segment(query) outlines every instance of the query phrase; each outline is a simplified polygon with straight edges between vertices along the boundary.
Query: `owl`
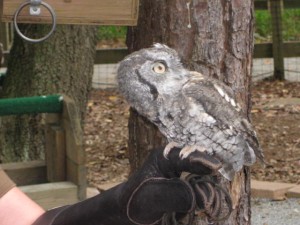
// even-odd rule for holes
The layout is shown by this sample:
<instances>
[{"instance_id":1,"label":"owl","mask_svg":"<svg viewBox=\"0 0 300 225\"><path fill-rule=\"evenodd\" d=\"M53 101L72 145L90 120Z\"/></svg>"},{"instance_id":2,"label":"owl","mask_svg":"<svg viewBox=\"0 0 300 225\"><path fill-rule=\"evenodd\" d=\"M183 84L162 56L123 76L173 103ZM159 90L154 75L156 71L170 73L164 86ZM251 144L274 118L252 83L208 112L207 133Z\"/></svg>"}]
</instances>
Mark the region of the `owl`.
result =
<instances>
[{"instance_id":1,"label":"owl","mask_svg":"<svg viewBox=\"0 0 300 225\"><path fill-rule=\"evenodd\" d=\"M236 172L242 169L243 165L250 166L256 161L256 157L263 161L264 157L254 130L242 111L241 108L234 98L233 90L228 86L216 79L204 75L198 72L188 70L183 66L179 57L176 51L163 44L154 44L153 47L141 50L133 53L126 57L119 65L117 77L119 90L131 106L140 114L156 125L160 131L167 139L168 143L164 150L164 154L166 158L173 147L181 147L180 156L183 159L193 152L198 151L204 152L216 158L222 163L222 167L219 171L227 180L232 180Z\"/></svg>"}]
</instances>

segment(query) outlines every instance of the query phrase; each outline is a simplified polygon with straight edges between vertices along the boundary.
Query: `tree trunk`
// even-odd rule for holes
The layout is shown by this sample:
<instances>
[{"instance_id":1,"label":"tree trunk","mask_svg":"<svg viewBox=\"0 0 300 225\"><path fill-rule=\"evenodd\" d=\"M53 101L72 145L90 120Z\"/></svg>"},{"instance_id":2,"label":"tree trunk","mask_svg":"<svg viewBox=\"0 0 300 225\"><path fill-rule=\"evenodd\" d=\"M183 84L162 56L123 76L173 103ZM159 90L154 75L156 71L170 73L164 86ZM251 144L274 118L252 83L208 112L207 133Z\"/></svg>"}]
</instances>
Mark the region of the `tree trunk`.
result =
<instances>
[{"instance_id":1,"label":"tree trunk","mask_svg":"<svg viewBox=\"0 0 300 225\"><path fill-rule=\"evenodd\" d=\"M63 25L65 26L57 26L56 30L52 36L46 41L36 44L29 43L24 41L15 33L13 46L10 52L7 74L1 94L1 98L6 98L30 96L56 94L64 94L73 98L81 113L81 119L83 120L89 91L92 79L94 60L94 55L96 47L96 27L86 26ZM16 116L0 117L0 161L5 162L30 160L43 158L44 152L44 138L40 115ZM30 37L37 36L41 37L50 26L45 25L20 25L20 29Z\"/></svg>"},{"instance_id":2,"label":"tree trunk","mask_svg":"<svg viewBox=\"0 0 300 225\"><path fill-rule=\"evenodd\" d=\"M131 52L142 48L149 47L156 42L164 43L177 50L185 66L191 70L195 70L221 80L234 89L237 100L244 110L245 114L249 115L251 105L250 100L250 87L253 45L253 0L214 0L210 1L206 0L140 0L140 6L138 26L130 28L127 37L127 44ZM162 136L156 128L145 119L137 115L132 109L129 121L129 151L131 167L134 171L140 165L150 149L155 146L164 144L166 140ZM230 183L223 179L220 181L224 187L228 189L232 197L234 210L228 220L215 224L242 225L250 224L250 177L249 168L245 168L240 173L236 174L235 179ZM198 218L195 224L207 224Z\"/></svg>"}]
</instances>

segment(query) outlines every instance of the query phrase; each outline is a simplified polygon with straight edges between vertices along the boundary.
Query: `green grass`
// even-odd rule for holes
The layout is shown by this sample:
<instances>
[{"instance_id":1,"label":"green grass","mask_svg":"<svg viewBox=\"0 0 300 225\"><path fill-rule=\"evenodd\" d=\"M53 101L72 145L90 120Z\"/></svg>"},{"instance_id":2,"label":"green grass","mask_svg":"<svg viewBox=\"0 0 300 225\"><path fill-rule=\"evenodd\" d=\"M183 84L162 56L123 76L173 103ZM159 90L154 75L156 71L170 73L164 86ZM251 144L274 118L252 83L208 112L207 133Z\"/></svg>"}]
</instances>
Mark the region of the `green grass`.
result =
<instances>
[{"instance_id":1,"label":"green grass","mask_svg":"<svg viewBox=\"0 0 300 225\"><path fill-rule=\"evenodd\" d=\"M282 16L283 20L282 24L283 26L283 37L284 41L300 41L300 9L285 9ZM255 13L256 24L255 27L255 33L256 41L259 42L270 42L272 38L271 16L269 11L265 10L256 10Z\"/></svg>"},{"instance_id":2,"label":"green grass","mask_svg":"<svg viewBox=\"0 0 300 225\"><path fill-rule=\"evenodd\" d=\"M290 10L284 10L283 17L283 34L284 40L295 41L297 40L298 42L300 39L300 9L294 9Z\"/></svg>"},{"instance_id":3,"label":"green grass","mask_svg":"<svg viewBox=\"0 0 300 225\"><path fill-rule=\"evenodd\" d=\"M256 10L255 13L255 34L256 39L261 42L265 40L270 40L271 38L272 31L271 24L271 13L270 15L269 11L263 10Z\"/></svg>"},{"instance_id":4,"label":"green grass","mask_svg":"<svg viewBox=\"0 0 300 225\"><path fill-rule=\"evenodd\" d=\"M98 36L99 40L107 40L122 39L126 37L127 27L121 26L100 26L98 30Z\"/></svg>"}]
</instances>

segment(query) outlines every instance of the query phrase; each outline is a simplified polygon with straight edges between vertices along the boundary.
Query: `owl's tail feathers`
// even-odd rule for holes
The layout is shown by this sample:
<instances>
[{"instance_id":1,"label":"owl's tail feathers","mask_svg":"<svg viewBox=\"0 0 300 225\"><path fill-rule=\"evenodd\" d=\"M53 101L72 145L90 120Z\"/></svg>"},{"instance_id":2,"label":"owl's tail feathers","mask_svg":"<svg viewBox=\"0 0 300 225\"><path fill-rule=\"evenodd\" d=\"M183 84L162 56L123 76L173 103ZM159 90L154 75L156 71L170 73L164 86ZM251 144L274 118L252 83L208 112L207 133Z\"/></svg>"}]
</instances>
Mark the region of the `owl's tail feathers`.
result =
<instances>
[{"instance_id":1,"label":"owl's tail feathers","mask_svg":"<svg viewBox=\"0 0 300 225\"><path fill-rule=\"evenodd\" d=\"M219 171L227 180L232 181L236 172L240 171L242 169L243 165L247 166L251 166L252 165L256 162L256 158L265 166L266 164L262 150L259 148L252 148L248 142L246 142L246 146L244 146L244 154L243 159L241 159L234 163L223 163L222 167Z\"/></svg>"},{"instance_id":2,"label":"owl's tail feathers","mask_svg":"<svg viewBox=\"0 0 300 225\"><path fill-rule=\"evenodd\" d=\"M247 143L248 151L245 152L244 159L244 165L249 166L250 166L255 163L256 159L257 157L259 161L264 167L268 164L265 162L264 155L262 150L258 145L258 147L253 149L250 145L246 142Z\"/></svg>"},{"instance_id":3,"label":"owl's tail feathers","mask_svg":"<svg viewBox=\"0 0 300 225\"><path fill-rule=\"evenodd\" d=\"M256 162L256 156L255 152L252 147L247 143L249 142L246 142L246 147L244 155L244 162L243 164L247 166L250 166Z\"/></svg>"},{"instance_id":4,"label":"owl's tail feathers","mask_svg":"<svg viewBox=\"0 0 300 225\"><path fill-rule=\"evenodd\" d=\"M260 162L264 165L266 165L266 161L265 163L263 152L261 148L258 140L257 135L249 121L245 119L244 118L241 122L243 129L247 146L249 150L249 154L247 156L247 160L245 158L245 161L246 163L250 156L250 158L254 159L253 163L252 164L250 159L249 163L251 166L255 161L256 158L258 158ZM245 156L246 158L246 153Z\"/></svg>"}]
</instances>

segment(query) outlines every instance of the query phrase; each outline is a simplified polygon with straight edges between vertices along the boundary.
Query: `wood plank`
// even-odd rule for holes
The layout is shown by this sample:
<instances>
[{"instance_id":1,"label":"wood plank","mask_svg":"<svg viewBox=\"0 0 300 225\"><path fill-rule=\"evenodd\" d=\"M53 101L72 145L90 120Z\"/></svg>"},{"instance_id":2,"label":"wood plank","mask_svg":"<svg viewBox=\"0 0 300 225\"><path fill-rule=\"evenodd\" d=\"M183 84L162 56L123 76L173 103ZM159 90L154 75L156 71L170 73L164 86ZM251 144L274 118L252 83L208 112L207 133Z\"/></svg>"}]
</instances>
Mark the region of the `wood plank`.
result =
<instances>
[{"instance_id":1,"label":"wood plank","mask_svg":"<svg viewBox=\"0 0 300 225\"><path fill-rule=\"evenodd\" d=\"M6 172L11 179L18 185L27 185L43 183L47 182L47 173L46 168L45 161L39 160L37 161L23 162L11 163L1 164L1 166Z\"/></svg>"},{"instance_id":2,"label":"wood plank","mask_svg":"<svg viewBox=\"0 0 300 225\"><path fill-rule=\"evenodd\" d=\"M60 206L71 204L78 202L77 193L77 186L74 184L70 182L57 182L53 183L49 183L35 185L23 186L18 187L25 193L34 201L36 202L45 209L49 209Z\"/></svg>"},{"instance_id":3,"label":"wood plank","mask_svg":"<svg viewBox=\"0 0 300 225\"><path fill-rule=\"evenodd\" d=\"M66 153L65 134L62 123L61 114L46 114L45 119L45 134L46 136L45 141L45 145L47 172L48 181L52 182L65 181L66 179Z\"/></svg>"},{"instance_id":4,"label":"wood plank","mask_svg":"<svg viewBox=\"0 0 300 225\"><path fill-rule=\"evenodd\" d=\"M268 0L255 0L254 3L255 10L267 10L268 8Z\"/></svg>"},{"instance_id":5,"label":"wood plank","mask_svg":"<svg viewBox=\"0 0 300 225\"><path fill-rule=\"evenodd\" d=\"M82 200L86 198L86 190L87 186L86 175L86 166L84 165L80 165L73 162L72 160L68 159L67 160L67 180L72 182L78 186L78 197L81 201Z\"/></svg>"},{"instance_id":6,"label":"wood plank","mask_svg":"<svg viewBox=\"0 0 300 225\"><path fill-rule=\"evenodd\" d=\"M77 185L79 185L86 176L85 171L86 173L86 169L84 165L81 165L76 163L72 160L69 158L67 158L67 180L72 182Z\"/></svg>"},{"instance_id":7,"label":"wood plank","mask_svg":"<svg viewBox=\"0 0 300 225\"><path fill-rule=\"evenodd\" d=\"M61 116L61 114L55 113L46 113L45 116L45 123L48 124L56 124L56 125L60 124Z\"/></svg>"},{"instance_id":8,"label":"wood plank","mask_svg":"<svg viewBox=\"0 0 300 225\"><path fill-rule=\"evenodd\" d=\"M61 181L65 181L66 179L66 155L65 138L65 134L64 129L60 126L56 124L47 124L45 128L45 132L46 138L45 137L46 146L45 144L46 151L47 173L48 181L53 182Z\"/></svg>"},{"instance_id":9,"label":"wood plank","mask_svg":"<svg viewBox=\"0 0 300 225\"><path fill-rule=\"evenodd\" d=\"M136 25L138 12L139 0L84 0L86 1L78 0L67 1L61 0L47 0L47 2L54 10L57 16L57 23L62 24L89 24L112 25ZM18 22L35 23L51 23L51 17L48 11L42 8L42 13L38 16L30 16L28 8L24 8L18 18ZM2 21L11 22L15 12L24 1L25 0L3 0L3 12Z\"/></svg>"},{"instance_id":10,"label":"wood plank","mask_svg":"<svg viewBox=\"0 0 300 225\"><path fill-rule=\"evenodd\" d=\"M5 23L1 23L0 21L0 41L3 45L3 49L5 50L8 49L9 44L8 37L7 28L7 24Z\"/></svg>"},{"instance_id":11,"label":"wood plank","mask_svg":"<svg viewBox=\"0 0 300 225\"><path fill-rule=\"evenodd\" d=\"M78 186L78 195L81 200L86 198L86 189L87 185L86 178L85 155L85 151L83 149L83 133L81 127L80 120L80 116L77 108L73 100L66 96L64 96L63 124L65 130L66 144L66 148L67 168L66 166L67 180L68 180L74 183Z\"/></svg>"},{"instance_id":12,"label":"wood plank","mask_svg":"<svg viewBox=\"0 0 300 225\"><path fill-rule=\"evenodd\" d=\"M268 10L269 8L268 0L255 0L254 2L255 10ZM300 8L300 1L296 0L284 0L284 7L285 9L289 9Z\"/></svg>"},{"instance_id":13,"label":"wood plank","mask_svg":"<svg viewBox=\"0 0 300 225\"><path fill-rule=\"evenodd\" d=\"M299 57L300 55L300 42L287 42L283 44L284 57Z\"/></svg>"},{"instance_id":14,"label":"wood plank","mask_svg":"<svg viewBox=\"0 0 300 225\"><path fill-rule=\"evenodd\" d=\"M3 63L2 67L7 67L7 64L9 55L9 51L4 51L4 65ZM2 0L0 0L0 1L1 1Z\"/></svg>"},{"instance_id":15,"label":"wood plank","mask_svg":"<svg viewBox=\"0 0 300 225\"><path fill-rule=\"evenodd\" d=\"M284 8L287 9L291 9L300 8L300 1L298 0L285 0L283 1L284 5Z\"/></svg>"},{"instance_id":16,"label":"wood plank","mask_svg":"<svg viewBox=\"0 0 300 225\"><path fill-rule=\"evenodd\" d=\"M113 49L97 49L94 63L97 64L102 64L117 63L124 59L129 53L127 48L115 48ZM3 67L6 67L9 56L9 51L4 51L4 58L5 58L4 62Z\"/></svg>"},{"instance_id":17,"label":"wood plank","mask_svg":"<svg viewBox=\"0 0 300 225\"><path fill-rule=\"evenodd\" d=\"M80 117L78 109L75 104L74 101L67 96L63 96L64 100L63 113L62 118L63 116L63 124L66 134L66 151L67 157L74 161L75 163L80 164L84 164L85 162L85 153L83 149L83 134L80 122Z\"/></svg>"},{"instance_id":18,"label":"wood plank","mask_svg":"<svg viewBox=\"0 0 300 225\"><path fill-rule=\"evenodd\" d=\"M255 44L254 49L254 56L252 57L257 58L272 58L273 56L273 54L272 43L258 43L260 44Z\"/></svg>"},{"instance_id":19,"label":"wood plank","mask_svg":"<svg viewBox=\"0 0 300 225\"><path fill-rule=\"evenodd\" d=\"M273 50L272 43L258 43L260 44L255 44L254 51L254 58L273 58ZM284 43L283 44L283 53L284 57L299 57L300 55L300 42L286 42Z\"/></svg>"},{"instance_id":20,"label":"wood plank","mask_svg":"<svg viewBox=\"0 0 300 225\"><path fill-rule=\"evenodd\" d=\"M95 60L95 64L103 64L112 63L116 63L124 59L124 57L128 55L129 53L127 48L120 48L118 49L97 49L96 52Z\"/></svg>"},{"instance_id":21,"label":"wood plank","mask_svg":"<svg viewBox=\"0 0 300 225\"><path fill-rule=\"evenodd\" d=\"M128 49L126 48L122 48L120 49L97 49L96 52L95 64L113 63L117 63L122 60L122 59L128 55ZM256 43L254 49L254 58L271 58L273 57L272 48L272 43ZM300 42L284 42L283 45L284 57L299 57L300 53ZM6 51L5 53L4 51L5 63L7 60L9 56L9 52ZM6 66L6 62L5 64L3 65Z\"/></svg>"}]
</instances>

